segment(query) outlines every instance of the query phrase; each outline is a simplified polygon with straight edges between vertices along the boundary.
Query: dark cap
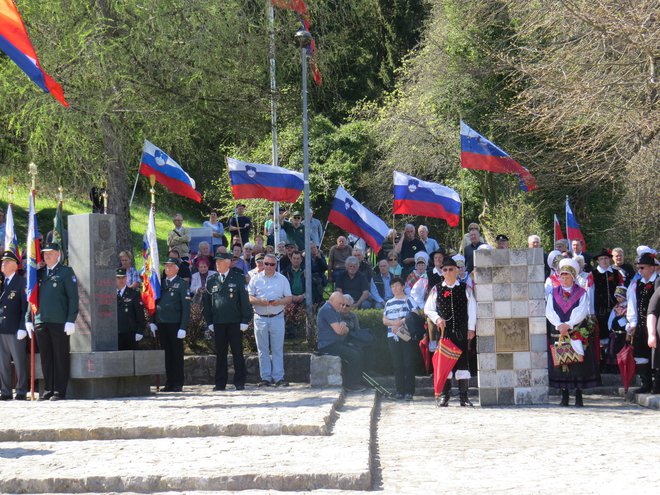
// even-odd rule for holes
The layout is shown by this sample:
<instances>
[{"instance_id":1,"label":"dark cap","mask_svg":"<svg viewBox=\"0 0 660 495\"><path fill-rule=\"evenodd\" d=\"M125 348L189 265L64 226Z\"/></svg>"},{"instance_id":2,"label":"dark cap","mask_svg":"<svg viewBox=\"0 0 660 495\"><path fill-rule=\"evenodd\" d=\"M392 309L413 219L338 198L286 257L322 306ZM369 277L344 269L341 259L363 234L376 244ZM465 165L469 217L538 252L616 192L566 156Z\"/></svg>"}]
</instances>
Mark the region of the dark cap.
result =
<instances>
[{"instance_id":1,"label":"dark cap","mask_svg":"<svg viewBox=\"0 0 660 495\"><path fill-rule=\"evenodd\" d=\"M214 260L231 260L233 259L233 255L230 253L225 253L219 252L214 256Z\"/></svg>"},{"instance_id":2,"label":"dark cap","mask_svg":"<svg viewBox=\"0 0 660 495\"><path fill-rule=\"evenodd\" d=\"M55 251L61 251L60 246L58 243L50 242L52 243L48 243L42 248L42 252Z\"/></svg>"},{"instance_id":3,"label":"dark cap","mask_svg":"<svg viewBox=\"0 0 660 495\"><path fill-rule=\"evenodd\" d=\"M13 251L7 250L2 253L2 257L1 259L2 261L7 260L13 261L17 263L18 265L19 261L19 260L17 256Z\"/></svg>"},{"instance_id":4,"label":"dark cap","mask_svg":"<svg viewBox=\"0 0 660 495\"><path fill-rule=\"evenodd\" d=\"M178 267L180 265L180 261L178 258L168 257L164 263L165 264L174 264Z\"/></svg>"},{"instance_id":5,"label":"dark cap","mask_svg":"<svg viewBox=\"0 0 660 495\"><path fill-rule=\"evenodd\" d=\"M435 255L437 254L441 254L444 258L447 255L446 250L442 247L440 247L440 248L432 252L431 252L429 256L430 260L433 260Z\"/></svg>"},{"instance_id":6,"label":"dark cap","mask_svg":"<svg viewBox=\"0 0 660 495\"><path fill-rule=\"evenodd\" d=\"M292 215L294 217L300 217L302 216L300 211L294 211Z\"/></svg>"},{"instance_id":7,"label":"dark cap","mask_svg":"<svg viewBox=\"0 0 660 495\"><path fill-rule=\"evenodd\" d=\"M446 267L450 266L457 267L457 263L456 262L453 258L449 257L447 258L446 258L443 264L443 268Z\"/></svg>"},{"instance_id":8,"label":"dark cap","mask_svg":"<svg viewBox=\"0 0 660 495\"><path fill-rule=\"evenodd\" d=\"M602 250L593 258L596 260L601 257L607 257L612 258L612 254L611 250L604 248L600 249Z\"/></svg>"},{"instance_id":9,"label":"dark cap","mask_svg":"<svg viewBox=\"0 0 660 495\"><path fill-rule=\"evenodd\" d=\"M255 256L255 261L260 261L264 260L265 256L265 254L264 253L260 253Z\"/></svg>"},{"instance_id":10,"label":"dark cap","mask_svg":"<svg viewBox=\"0 0 660 495\"><path fill-rule=\"evenodd\" d=\"M498 234L496 238L496 241L509 241L509 239L506 235L502 234Z\"/></svg>"},{"instance_id":11,"label":"dark cap","mask_svg":"<svg viewBox=\"0 0 660 495\"><path fill-rule=\"evenodd\" d=\"M658 263L657 262L655 255L651 253L644 253L639 259L637 263L639 265L649 265L654 266Z\"/></svg>"},{"instance_id":12,"label":"dark cap","mask_svg":"<svg viewBox=\"0 0 660 495\"><path fill-rule=\"evenodd\" d=\"M117 270L116 268L116 277L125 277L127 276L126 269L122 268L118 268Z\"/></svg>"}]
</instances>

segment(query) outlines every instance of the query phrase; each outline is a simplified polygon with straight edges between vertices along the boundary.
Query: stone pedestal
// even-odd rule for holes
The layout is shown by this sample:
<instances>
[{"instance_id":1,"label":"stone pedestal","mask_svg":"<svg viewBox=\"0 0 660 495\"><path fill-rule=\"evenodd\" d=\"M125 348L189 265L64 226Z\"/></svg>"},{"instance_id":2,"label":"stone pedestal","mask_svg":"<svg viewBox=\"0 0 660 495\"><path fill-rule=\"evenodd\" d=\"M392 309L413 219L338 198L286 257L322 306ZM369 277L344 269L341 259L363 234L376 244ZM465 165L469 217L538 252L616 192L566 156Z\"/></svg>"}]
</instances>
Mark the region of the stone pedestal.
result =
<instances>
[{"instance_id":1,"label":"stone pedestal","mask_svg":"<svg viewBox=\"0 0 660 495\"><path fill-rule=\"evenodd\" d=\"M478 306L477 341L480 405L513 405L544 404L548 402L548 385L546 327L544 297L544 270L542 249L486 250L476 251L474 256L476 292Z\"/></svg>"},{"instance_id":2,"label":"stone pedestal","mask_svg":"<svg viewBox=\"0 0 660 495\"><path fill-rule=\"evenodd\" d=\"M310 385L313 387L338 387L342 385L341 364L341 358L337 356L327 355L318 355L312 354L310 361Z\"/></svg>"}]
</instances>

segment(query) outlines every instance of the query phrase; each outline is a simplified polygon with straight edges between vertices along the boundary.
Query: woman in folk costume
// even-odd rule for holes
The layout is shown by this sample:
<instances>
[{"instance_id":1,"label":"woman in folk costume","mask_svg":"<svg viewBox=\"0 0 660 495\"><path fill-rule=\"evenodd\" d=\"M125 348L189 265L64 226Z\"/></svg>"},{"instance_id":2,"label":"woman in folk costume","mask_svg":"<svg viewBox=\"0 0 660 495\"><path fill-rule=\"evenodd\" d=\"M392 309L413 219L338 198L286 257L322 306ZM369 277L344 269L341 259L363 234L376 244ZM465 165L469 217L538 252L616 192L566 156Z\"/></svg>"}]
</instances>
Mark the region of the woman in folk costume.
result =
<instances>
[{"instance_id":1,"label":"woman in folk costume","mask_svg":"<svg viewBox=\"0 0 660 495\"><path fill-rule=\"evenodd\" d=\"M560 406L568 406L569 400L569 390L575 390L575 406L583 407L582 389L599 386L601 382L598 362L599 350L594 344L594 332L586 327L589 311L589 300L586 290L576 284L579 268L578 263L572 259L564 259L559 263L558 271L561 282L559 286L554 288L546 304L546 317L551 325L548 332L548 345L553 347L560 337L569 337L571 345L575 351L583 356L583 361L555 367L550 352L548 356L549 380L550 386L561 389L562 395Z\"/></svg>"},{"instance_id":2,"label":"woman in folk costume","mask_svg":"<svg viewBox=\"0 0 660 495\"><path fill-rule=\"evenodd\" d=\"M616 303L610 312L607 324L609 335L608 344L605 350L605 364L612 366L617 366L617 353L624 347L630 333L630 325L627 318L627 288L623 285L615 288L614 295Z\"/></svg>"},{"instance_id":3,"label":"woman in folk costume","mask_svg":"<svg viewBox=\"0 0 660 495\"><path fill-rule=\"evenodd\" d=\"M548 255L547 259L547 263L550 269L550 276L546 278L545 285L545 293L546 301L549 296L554 288L560 286L560 280L559 275L557 271L559 262L563 259L563 255L561 251L557 250L552 250Z\"/></svg>"},{"instance_id":4,"label":"woman in folk costume","mask_svg":"<svg viewBox=\"0 0 660 495\"><path fill-rule=\"evenodd\" d=\"M409 274L405 281L405 293L409 296L414 285L421 279L428 279L427 270L428 254L424 252L419 252L414 255L415 266L414 270Z\"/></svg>"}]
</instances>

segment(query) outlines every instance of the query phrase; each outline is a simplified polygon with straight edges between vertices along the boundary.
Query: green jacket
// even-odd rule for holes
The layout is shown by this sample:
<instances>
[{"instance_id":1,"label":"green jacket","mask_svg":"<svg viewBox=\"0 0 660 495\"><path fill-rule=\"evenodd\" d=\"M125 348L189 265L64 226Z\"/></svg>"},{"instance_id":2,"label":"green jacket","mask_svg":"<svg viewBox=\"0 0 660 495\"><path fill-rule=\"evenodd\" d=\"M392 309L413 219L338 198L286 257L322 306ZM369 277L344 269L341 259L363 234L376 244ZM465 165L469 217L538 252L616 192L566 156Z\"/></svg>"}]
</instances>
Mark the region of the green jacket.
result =
<instances>
[{"instance_id":1,"label":"green jacket","mask_svg":"<svg viewBox=\"0 0 660 495\"><path fill-rule=\"evenodd\" d=\"M177 275L170 283L164 278L161 284L161 291L160 298L157 303L156 320L159 323L177 323L180 329L186 330L189 323L191 298L188 293L189 287L187 282Z\"/></svg>"},{"instance_id":2,"label":"green jacket","mask_svg":"<svg viewBox=\"0 0 660 495\"><path fill-rule=\"evenodd\" d=\"M284 221L281 226L287 235L287 242L292 242L296 244L299 250L304 251L305 247L305 232L304 223L301 223L297 229L293 223L288 221Z\"/></svg>"},{"instance_id":3,"label":"green jacket","mask_svg":"<svg viewBox=\"0 0 660 495\"><path fill-rule=\"evenodd\" d=\"M230 270L223 284L221 283L219 274L215 274L208 278L203 296L203 315L207 324L238 323L243 323L247 324L252 318L252 309L245 286L245 277L234 270Z\"/></svg>"},{"instance_id":4,"label":"green jacket","mask_svg":"<svg viewBox=\"0 0 660 495\"><path fill-rule=\"evenodd\" d=\"M144 334L145 328L145 321L144 308L140 293L132 288L125 287L122 297L117 296L117 311L118 333L135 333Z\"/></svg>"},{"instance_id":5,"label":"green jacket","mask_svg":"<svg viewBox=\"0 0 660 495\"><path fill-rule=\"evenodd\" d=\"M75 323L79 309L79 303L77 279L72 268L58 263L48 276L46 266L37 271L38 296L38 310L34 319L34 324L45 323L56 323L61 324L69 322ZM25 321L32 321L29 307Z\"/></svg>"}]
</instances>

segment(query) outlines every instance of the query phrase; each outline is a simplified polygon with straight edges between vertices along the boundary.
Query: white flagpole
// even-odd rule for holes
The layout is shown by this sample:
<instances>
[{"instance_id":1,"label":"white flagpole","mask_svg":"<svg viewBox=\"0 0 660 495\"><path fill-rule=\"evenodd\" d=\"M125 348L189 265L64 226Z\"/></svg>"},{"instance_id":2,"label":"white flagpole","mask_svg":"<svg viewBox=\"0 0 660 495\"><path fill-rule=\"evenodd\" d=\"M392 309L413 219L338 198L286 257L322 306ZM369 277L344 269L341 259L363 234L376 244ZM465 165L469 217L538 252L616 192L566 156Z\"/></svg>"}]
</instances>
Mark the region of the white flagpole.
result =
<instances>
[{"instance_id":1,"label":"white flagpole","mask_svg":"<svg viewBox=\"0 0 660 495\"><path fill-rule=\"evenodd\" d=\"M129 210L131 208L135 193L138 182L139 176L140 176L139 167L138 169L138 173L137 173L133 189L131 197L129 204Z\"/></svg>"},{"instance_id":2,"label":"white flagpole","mask_svg":"<svg viewBox=\"0 0 660 495\"><path fill-rule=\"evenodd\" d=\"M275 50L275 30L274 9L271 0L266 0L268 8L268 15L270 27L269 63L270 73L271 109L271 123L272 145L272 165L278 166L277 116L276 87L276 73ZM280 219L279 202L273 203L273 219L274 247L277 253L280 236Z\"/></svg>"}]
</instances>

